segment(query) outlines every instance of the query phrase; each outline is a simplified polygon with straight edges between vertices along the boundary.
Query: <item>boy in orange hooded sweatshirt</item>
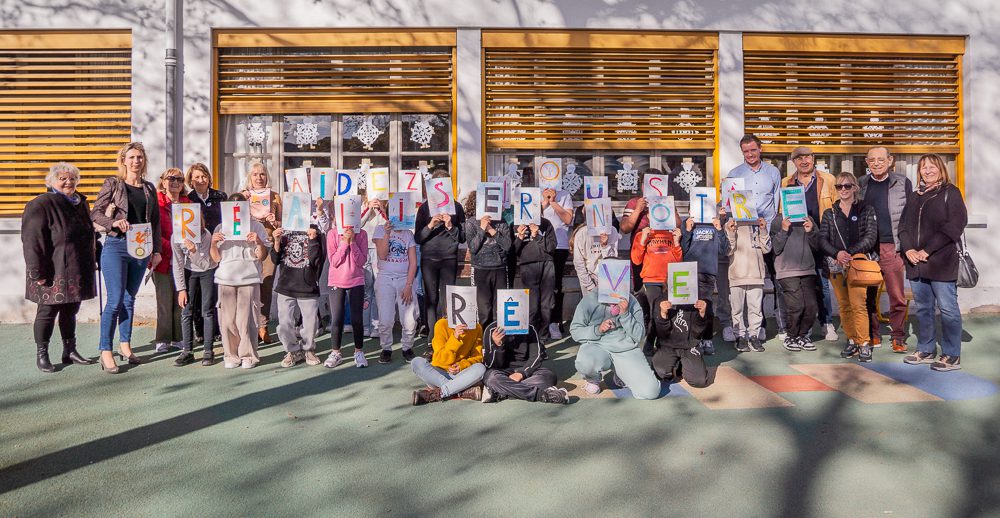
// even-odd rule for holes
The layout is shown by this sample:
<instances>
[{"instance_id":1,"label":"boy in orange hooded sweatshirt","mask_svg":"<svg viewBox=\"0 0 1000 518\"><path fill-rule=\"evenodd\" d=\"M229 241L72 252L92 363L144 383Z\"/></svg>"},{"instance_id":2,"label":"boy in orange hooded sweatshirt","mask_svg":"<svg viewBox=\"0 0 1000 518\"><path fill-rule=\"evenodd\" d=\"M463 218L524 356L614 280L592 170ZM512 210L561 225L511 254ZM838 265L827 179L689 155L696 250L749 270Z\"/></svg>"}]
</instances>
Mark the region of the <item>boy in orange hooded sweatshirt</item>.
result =
<instances>
[{"instance_id":1,"label":"boy in orange hooded sweatshirt","mask_svg":"<svg viewBox=\"0 0 1000 518\"><path fill-rule=\"evenodd\" d=\"M663 291L663 285L667 275L667 267L669 263L682 261L683 253L680 243L682 233L678 225L674 230L653 230L649 227L644 228L631 251L631 259L634 264L642 264L640 274L643 284L643 291L646 297L639 297L640 304L643 309L644 321L647 333L643 353L650 358L654 353L654 343L656 336L651 317L650 303L659 298Z\"/></svg>"}]
</instances>

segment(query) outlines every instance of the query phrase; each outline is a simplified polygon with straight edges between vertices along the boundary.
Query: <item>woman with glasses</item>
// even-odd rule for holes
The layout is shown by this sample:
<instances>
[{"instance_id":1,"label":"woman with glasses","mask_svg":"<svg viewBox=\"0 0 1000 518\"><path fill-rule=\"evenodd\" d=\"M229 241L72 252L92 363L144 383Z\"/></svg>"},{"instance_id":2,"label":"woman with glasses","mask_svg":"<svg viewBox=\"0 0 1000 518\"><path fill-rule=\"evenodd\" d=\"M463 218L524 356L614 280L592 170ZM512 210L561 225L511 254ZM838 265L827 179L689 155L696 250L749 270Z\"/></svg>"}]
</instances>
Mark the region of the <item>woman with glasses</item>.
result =
<instances>
[{"instance_id":1,"label":"woman with glasses","mask_svg":"<svg viewBox=\"0 0 1000 518\"><path fill-rule=\"evenodd\" d=\"M848 342L841 353L842 358L850 358L857 355L860 362L870 362L872 358L872 347L869 341L869 325L866 304L867 287L861 286L851 286L847 279L847 268L854 254L866 254L875 250L878 240L878 230L875 219L875 210L869 205L864 204L858 195L858 181L850 172L837 175L835 187L839 198L824 212L822 218L819 244L830 265L830 280L838 301L842 327L847 335Z\"/></svg>"},{"instance_id":2,"label":"woman with glasses","mask_svg":"<svg viewBox=\"0 0 1000 518\"><path fill-rule=\"evenodd\" d=\"M906 258L906 268L912 291L916 318L917 352L904 358L904 362L911 364L931 363L931 370L947 371L960 369L962 320L957 297L958 245L967 223L967 210L960 190L950 182L947 167L939 155L929 154L921 157L918 162L919 181L917 190L910 194L901 216L899 239ZM941 355L935 360L937 350L935 322L935 307L941 313Z\"/></svg>"},{"instance_id":3,"label":"woman with glasses","mask_svg":"<svg viewBox=\"0 0 1000 518\"><path fill-rule=\"evenodd\" d=\"M157 308L157 319L154 340L156 353L165 353L172 347L181 349L182 338L181 327L181 308L175 301L175 285L172 274L172 208L174 203L192 203L184 193L184 173L178 168L169 168L160 175L157 194L159 210L160 236L162 260L153 270L152 278L155 289Z\"/></svg>"},{"instance_id":4,"label":"woman with glasses","mask_svg":"<svg viewBox=\"0 0 1000 518\"><path fill-rule=\"evenodd\" d=\"M112 353L112 343L116 324L119 332L119 356L133 366L143 362L131 352L131 337L135 298L147 267L155 269L161 261L160 214L155 186L144 179L147 169L147 155L141 142L130 142L122 147L117 156L118 174L105 179L90 213L96 229L106 235L100 259L100 267L105 280L107 300L101 314L99 349L101 353L100 361L103 371L114 374L119 372ZM141 259L134 258L128 253L127 234L132 225L150 223L152 253Z\"/></svg>"}]
</instances>

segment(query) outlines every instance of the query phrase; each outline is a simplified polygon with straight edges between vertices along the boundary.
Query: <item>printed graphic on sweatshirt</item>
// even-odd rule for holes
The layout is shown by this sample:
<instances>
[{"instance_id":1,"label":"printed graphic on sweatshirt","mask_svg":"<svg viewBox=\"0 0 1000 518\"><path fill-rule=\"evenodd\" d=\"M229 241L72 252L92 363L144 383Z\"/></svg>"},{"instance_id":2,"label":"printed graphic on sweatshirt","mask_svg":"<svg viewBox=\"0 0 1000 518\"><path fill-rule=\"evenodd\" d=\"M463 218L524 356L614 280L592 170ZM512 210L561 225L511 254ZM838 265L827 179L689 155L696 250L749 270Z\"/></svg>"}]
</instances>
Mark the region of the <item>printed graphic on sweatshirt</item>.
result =
<instances>
[{"instance_id":1,"label":"printed graphic on sweatshirt","mask_svg":"<svg viewBox=\"0 0 1000 518\"><path fill-rule=\"evenodd\" d=\"M290 233L286 235L287 240L284 246L285 252L282 263L285 267L302 269L308 267L308 254L307 250L308 236L304 233Z\"/></svg>"},{"instance_id":2,"label":"printed graphic on sweatshirt","mask_svg":"<svg viewBox=\"0 0 1000 518\"><path fill-rule=\"evenodd\" d=\"M692 232L692 240L702 242L708 242L713 240L715 235L715 228L700 228L696 227Z\"/></svg>"}]
</instances>

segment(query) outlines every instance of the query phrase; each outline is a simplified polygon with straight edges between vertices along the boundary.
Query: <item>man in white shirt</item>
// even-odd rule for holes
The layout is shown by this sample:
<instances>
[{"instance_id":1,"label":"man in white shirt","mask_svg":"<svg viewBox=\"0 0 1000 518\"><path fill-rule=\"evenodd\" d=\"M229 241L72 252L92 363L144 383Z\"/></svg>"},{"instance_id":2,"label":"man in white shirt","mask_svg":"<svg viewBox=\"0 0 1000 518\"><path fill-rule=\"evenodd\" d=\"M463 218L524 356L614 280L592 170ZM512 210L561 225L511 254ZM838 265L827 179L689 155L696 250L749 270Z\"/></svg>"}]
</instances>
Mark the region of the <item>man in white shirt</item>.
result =
<instances>
[{"instance_id":1,"label":"man in white shirt","mask_svg":"<svg viewBox=\"0 0 1000 518\"><path fill-rule=\"evenodd\" d=\"M555 283L554 304L548 330L549 339L558 340L563 336L560 328L563 318L563 279L565 267L569 256L569 234L574 215L574 210L570 193L561 190L545 189L542 193L542 216L551 223L555 231L557 245L553 258L555 277ZM541 334L545 334L545 330L541 330Z\"/></svg>"}]
</instances>

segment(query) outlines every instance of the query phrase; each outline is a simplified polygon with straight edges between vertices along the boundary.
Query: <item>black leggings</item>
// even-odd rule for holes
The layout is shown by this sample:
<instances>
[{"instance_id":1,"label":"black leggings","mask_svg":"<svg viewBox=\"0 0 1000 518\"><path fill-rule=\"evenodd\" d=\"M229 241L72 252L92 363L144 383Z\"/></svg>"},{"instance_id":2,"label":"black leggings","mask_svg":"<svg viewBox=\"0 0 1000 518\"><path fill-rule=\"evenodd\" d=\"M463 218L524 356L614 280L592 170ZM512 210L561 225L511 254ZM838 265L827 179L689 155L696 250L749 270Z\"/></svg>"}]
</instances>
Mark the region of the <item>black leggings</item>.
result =
<instances>
[{"instance_id":1,"label":"black leggings","mask_svg":"<svg viewBox=\"0 0 1000 518\"><path fill-rule=\"evenodd\" d=\"M76 340L76 316L81 306L80 301L75 303L53 304L41 304L37 306L36 318L34 324L34 337L36 344L48 344L53 334L57 317L61 336L64 343Z\"/></svg>"},{"instance_id":2,"label":"black leggings","mask_svg":"<svg viewBox=\"0 0 1000 518\"><path fill-rule=\"evenodd\" d=\"M350 305L352 332L356 350L362 350L364 338L363 323L364 284L349 288L342 288L330 287L329 302L332 323L331 338L331 345L333 350L337 351L341 350L341 343L344 326L345 292Z\"/></svg>"},{"instance_id":3,"label":"black leggings","mask_svg":"<svg viewBox=\"0 0 1000 518\"><path fill-rule=\"evenodd\" d=\"M564 311L563 306L564 295L563 294L563 279L566 265L569 255L569 249L556 249L553 254L554 274L554 303L552 313L550 317L550 323L562 324Z\"/></svg>"},{"instance_id":4,"label":"black leggings","mask_svg":"<svg viewBox=\"0 0 1000 518\"><path fill-rule=\"evenodd\" d=\"M435 325L440 316L445 314L444 306L446 286L455 284L458 266L458 259L433 259L422 256L420 265L424 286L425 314L425 321L430 331L428 341L432 339Z\"/></svg>"}]
</instances>

